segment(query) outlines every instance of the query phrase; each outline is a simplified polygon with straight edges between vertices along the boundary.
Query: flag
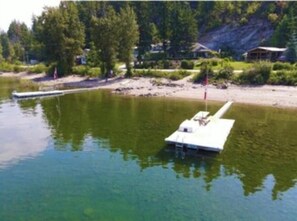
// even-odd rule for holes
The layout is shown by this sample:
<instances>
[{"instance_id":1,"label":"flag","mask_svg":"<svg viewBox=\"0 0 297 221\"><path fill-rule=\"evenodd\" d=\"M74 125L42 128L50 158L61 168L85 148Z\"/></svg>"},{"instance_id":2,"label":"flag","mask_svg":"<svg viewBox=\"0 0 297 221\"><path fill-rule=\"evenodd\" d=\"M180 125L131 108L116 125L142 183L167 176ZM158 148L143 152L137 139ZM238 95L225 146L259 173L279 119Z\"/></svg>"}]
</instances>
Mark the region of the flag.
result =
<instances>
[{"instance_id":1,"label":"flag","mask_svg":"<svg viewBox=\"0 0 297 221\"><path fill-rule=\"evenodd\" d=\"M54 79L57 79L58 77L57 70L56 66L54 72L53 78L54 76Z\"/></svg>"},{"instance_id":2,"label":"flag","mask_svg":"<svg viewBox=\"0 0 297 221\"><path fill-rule=\"evenodd\" d=\"M206 87L208 84L208 75L206 73L205 79L205 83L204 81Z\"/></svg>"},{"instance_id":3,"label":"flag","mask_svg":"<svg viewBox=\"0 0 297 221\"><path fill-rule=\"evenodd\" d=\"M208 99L207 98L207 89L208 81L208 77L206 73L205 82L205 86L204 84L205 88L204 95L204 100Z\"/></svg>"}]
</instances>

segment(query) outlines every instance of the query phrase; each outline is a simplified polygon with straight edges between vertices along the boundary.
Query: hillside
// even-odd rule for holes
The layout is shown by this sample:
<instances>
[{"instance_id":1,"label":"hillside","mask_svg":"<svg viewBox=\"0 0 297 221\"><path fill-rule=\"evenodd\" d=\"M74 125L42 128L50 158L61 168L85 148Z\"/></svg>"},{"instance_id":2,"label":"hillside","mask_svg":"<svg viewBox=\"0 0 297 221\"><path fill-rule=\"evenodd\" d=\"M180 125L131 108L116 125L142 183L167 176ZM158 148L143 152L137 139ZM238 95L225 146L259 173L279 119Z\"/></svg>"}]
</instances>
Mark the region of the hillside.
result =
<instances>
[{"instance_id":1,"label":"hillside","mask_svg":"<svg viewBox=\"0 0 297 221\"><path fill-rule=\"evenodd\" d=\"M220 26L211 31L207 32L203 34L198 38L200 43L206 46L211 49L218 51L220 50L227 51L232 54L238 58L246 51L252 48L254 48L262 44L266 41L270 39L274 32L274 29L270 22L266 21L268 20L254 18L250 20L247 24L241 26L229 24Z\"/></svg>"}]
</instances>

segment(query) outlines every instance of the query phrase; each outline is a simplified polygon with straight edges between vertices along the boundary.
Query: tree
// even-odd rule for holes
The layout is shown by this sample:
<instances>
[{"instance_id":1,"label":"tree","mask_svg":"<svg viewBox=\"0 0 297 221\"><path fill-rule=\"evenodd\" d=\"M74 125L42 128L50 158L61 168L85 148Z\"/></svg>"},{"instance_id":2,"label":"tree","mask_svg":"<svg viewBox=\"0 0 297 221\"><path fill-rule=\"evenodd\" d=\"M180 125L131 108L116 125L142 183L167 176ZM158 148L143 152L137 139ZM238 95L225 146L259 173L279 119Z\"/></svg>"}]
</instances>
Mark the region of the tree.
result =
<instances>
[{"instance_id":1,"label":"tree","mask_svg":"<svg viewBox=\"0 0 297 221\"><path fill-rule=\"evenodd\" d=\"M0 63L1 63L3 59L2 52L2 45L0 40Z\"/></svg>"},{"instance_id":2,"label":"tree","mask_svg":"<svg viewBox=\"0 0 297 221\"><path fill-rule=\"evenodd\" d=\"M290 39L292 35L293 32L297 30L297 21L295 13L295 11L291 8L288 13L289 14L284 15L283 19L281 21L277 27L272 37L271 42L274 46L281 47L285 47Z\"/></svg>"},{"instance_id":3,"label":"tree","mask_svg":"<svg viewBox=\"0 0 297 221\"><path fill-rule=\"evenodd\" d=\"M21 23L14 20L15 21L12 21L9 27L7 34L10 41L14 49L15 53L14 59L18 60L22 60L25 61L25 53L27 53L31 50L32 44L32 34L28 28L25 23Z\"/></svg>"},{"instance_id":4,"label":"tree","mask_svg":"<svg viewBox=\"0 0 297 221\"><path fill-rule=\"evenodd\" d=\"M85 30L85 47L87 48L91 48L91 41L92 43L91 36L91 27L92 17L96 17L100 15L101 9L104 7L101 5L105 4L105 2L95 1L78 1L77 3L77 7L80 21L84 24Z\"/></svg>"},{"instance_id":5,"label":"tree","mask_svg":"<svg viewBox=\"0 0 297 221\"><path fill-rule=\"evenodd\" d=\"M14 55L15 54L14 51L13 47L9 40L8 35L6 33L2 33L0 36L2 48L2 55L5 60L11 62L13 61Z\"/></svg>"},{"instance_id":6,"label":"tree","mask_svg":"<svg viewBox=\"0 0 297 221\"><path fill-rule=\"evenodd\" d=\"M42 51L43 49L46 56L45 57L46 61L51 62L56 62L58 67L59 74L63 75L70 73L74 63L75 56L82 53L82 48L84 44L84 29L82 24L79 20L76 6L74 2L61 2L59 8L52 7L46 8L43 12L41 16L34 20L33 29L36 39L41 43L40 47Z\"/></svg>"},{"instance_id":7,"label":"tree","mask_svg":"<svg viewBox=\"0 0 297 221\"><path fill-rule=\"evenodd\" d=\"M122 61L124 61L127 69L126 75L131 77L132 73L131 68L132 70L131 64L133 57L133 49L137 42L138 42L139 38L138 26L136 20L136 16L132 8L127 5L127 6L123 8L120 11L118 28L119 26L119 56Z\"/></svg>"},{"instance_id":8,"label":"tree","mask_svg":"<svg viewBox=\"0 0 297 221\"><path fill-rule=\"evenodd\" d=\"M101 72L107 79L109 73L114 69L118 50L119 46L118 29L118 17L112 7L108 6L104 13L102 17L98 18L93 17L92 23L91 36L101 61Z\"/></svg>"},{"instance_id":9,"label":"tree","mask_svg":"<svg viewBox=\"0 0 297 221\"><path fill-rule=\"evenodd\" d=\"M168 47L168 42L170 38L172 33L171 28L171 19L172 7L172 3L167 1L163 1L165 2L159 2L159 4L160 4L158 8L159 10L159 14L160 18L158 26L159 34L160 38L162 39L163 45L163 49L166 54Z\"/></svg>"},{"instance_id":10,"label":"tree","mask_svg":"<svg viewBox=\"0 0 297 221\"><path fill-rule=\"evenodd\" d=\"M137 19L139 27L139 42L138 46L139 56L139 61L144 56L145 52L149 51L151 47L152 41L151 31L150 27L151 21L151 7L150 7L153 2L143 1L137 1L139 2L134 2L134 7L137 17Z\"/></svg>"},{"instance_id":11,"label":"tree","mask_svg":"<svg viewBox=\"0 0 297 221\"><path fill-rule=\"evenodd\" d=\"M171 52L174 58L178 53L183 52L188 53L186 52L190 51L192 44L197 41L198 30L197 29L197 23L195 19L194 15L191 9L187 3L183 2L177 2L174 4L171 27L172 31L172 32L170 40L171 46Z\"/></svg>"},{"instance_id":12,"label":"tree","mask_svg":"<svg viewBox=\"0 0 297 221\"><path fill-rule=\"evenodd\" d=\"M297 34L294 30L293 33L292 32L291 37L287 45L286 58L286 60L292 63L296 62L297 60Z\"/></svg>"}]
</instances>

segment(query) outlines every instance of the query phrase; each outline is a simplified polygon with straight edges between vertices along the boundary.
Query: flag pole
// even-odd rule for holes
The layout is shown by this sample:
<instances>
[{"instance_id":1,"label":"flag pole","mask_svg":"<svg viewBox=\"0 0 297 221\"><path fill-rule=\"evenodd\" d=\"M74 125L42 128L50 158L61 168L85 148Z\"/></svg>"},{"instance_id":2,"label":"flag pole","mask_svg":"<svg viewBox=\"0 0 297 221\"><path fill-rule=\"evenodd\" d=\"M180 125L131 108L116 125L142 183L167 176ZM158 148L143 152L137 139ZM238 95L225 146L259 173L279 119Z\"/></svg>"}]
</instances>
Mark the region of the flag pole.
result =
<instances>
[{"instance_id":1,"label":"flag pole","mask_svg":"<svg viewBox=\"0 0 297 221\"><path fill-rule=\"evenodd\" d=\"M208 70L206 70L205 85L204 97L205 103L205 109L207 112L207 93L208 79Z\"/></svg>"}]
</instances>

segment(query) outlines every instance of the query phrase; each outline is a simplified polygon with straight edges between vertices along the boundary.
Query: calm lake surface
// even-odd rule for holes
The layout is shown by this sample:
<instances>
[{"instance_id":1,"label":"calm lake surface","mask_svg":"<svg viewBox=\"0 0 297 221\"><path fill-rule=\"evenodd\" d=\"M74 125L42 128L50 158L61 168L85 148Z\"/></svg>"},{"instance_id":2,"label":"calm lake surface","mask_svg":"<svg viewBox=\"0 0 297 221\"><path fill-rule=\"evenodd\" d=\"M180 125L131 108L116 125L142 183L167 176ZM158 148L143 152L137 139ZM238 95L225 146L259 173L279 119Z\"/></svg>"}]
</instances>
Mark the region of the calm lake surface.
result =
<instances>
[{"instance_id":1,"label":"calm lake surface","mask_svg":"<svg viewBox=\"0 0 297 221\"><path fill-rule=\"evenodd\" d=\"M290 110L234 104L225 116L236 120L224 150L221 154L210 154L202 153L186 155L184 159L171 148L167 147L163 140L176 129L184 119L192 117L195 113L204 108L204 103L197 101L175 99L126 97L116 96L106 91L96 91L32 100L14 101L9 98L13 89L28 90L33 89L13 79L0 78L0 220L6 221L31 220L65 221L80 220L247 220L278 220L294 221L297 216L297 110ZM209 103L210 113L216 112L223 103Z\"/></svg>"}]
</instances>

